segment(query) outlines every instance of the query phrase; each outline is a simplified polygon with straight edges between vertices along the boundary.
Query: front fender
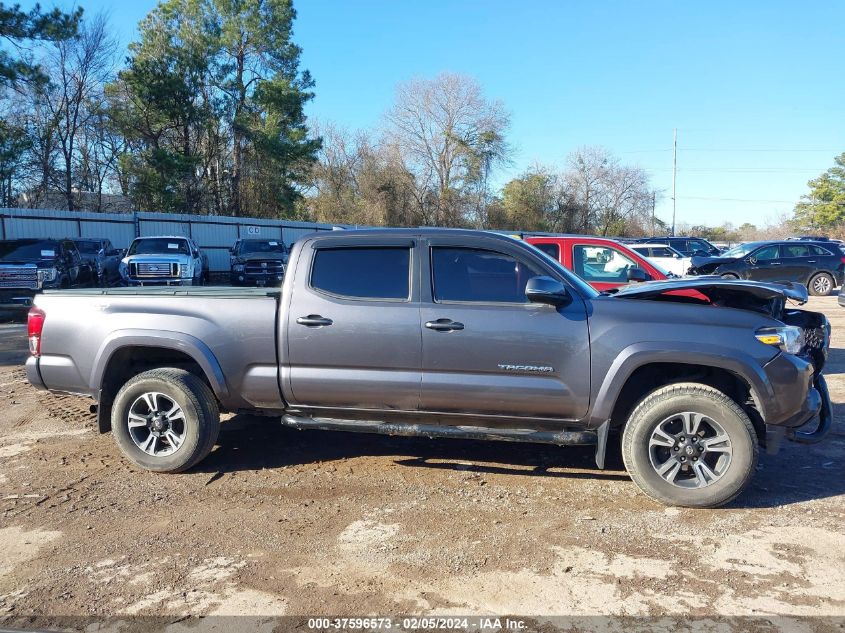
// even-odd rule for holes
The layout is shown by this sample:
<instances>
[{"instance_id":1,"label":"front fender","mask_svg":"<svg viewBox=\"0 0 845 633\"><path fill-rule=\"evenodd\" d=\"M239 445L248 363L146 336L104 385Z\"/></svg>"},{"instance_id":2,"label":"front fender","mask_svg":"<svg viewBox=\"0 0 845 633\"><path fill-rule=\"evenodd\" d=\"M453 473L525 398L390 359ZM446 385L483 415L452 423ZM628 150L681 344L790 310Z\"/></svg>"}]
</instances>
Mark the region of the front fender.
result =
<instances>
[{"instance_id":1,"label":"front fender","mask_svg":"<svg viewBox=\"0 0 845 633\"><path fill-rule=\"evenodd\" d=\"M594 429L610 418L620 393L626 382L637 369L646 365L656 363L675 363L724 369L738 376L750 386L752 395L764 420L767 416L767 403L773 401L774 397L772 386L758 360L736 349L705 343L687 343L682 350L667 350L663 342L640 342L625 348L615 359L608 370L596 393L595 402L589 421L589 426Z\"/></svg>"},{"instance_id":2,"label":"front fender","mask_svg":"<svg viewBox=\"0 0 845 633\"><path fill-rule=\"evenodd\" d=\"M126 329L113 331L103 342L97 352L89 381L90 388L95 392L102 388L105 370L114 353L123 348L130 347L151 347L169 349L185 353L198 363L204 372L218 400L225 401L229 399L229 391L222 368L210 348L203 342L197 338L183 332L134 329Z\"/></svg>"}]
</instances>

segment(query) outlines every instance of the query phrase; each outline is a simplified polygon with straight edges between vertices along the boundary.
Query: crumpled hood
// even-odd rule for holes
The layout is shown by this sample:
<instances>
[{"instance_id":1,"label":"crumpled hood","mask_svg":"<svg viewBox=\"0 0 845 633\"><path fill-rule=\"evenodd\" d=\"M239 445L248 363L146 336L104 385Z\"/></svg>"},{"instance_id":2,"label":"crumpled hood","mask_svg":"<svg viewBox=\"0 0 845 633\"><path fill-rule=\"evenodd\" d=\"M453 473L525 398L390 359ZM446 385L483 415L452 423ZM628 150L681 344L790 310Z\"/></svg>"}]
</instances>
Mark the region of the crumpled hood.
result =
<instances>
[{"instance_id":1,"label":"crumpled hood","mask_svg":"<svg viewBox=\"0 0 845 633\"><path fill-rule=\"evenodd\" d=\"M690 267L691 270L700 274L709 274L713 272L722 265L736 262L740 258L726 257L707 257L695 256L691 258Z\"/></svg>"},{"instance_id":2,"label":"crumpled hood","mask_svg":"<svg viewBox=\"0 0 845 633\"><path fill-rule=\"evenodd\" d=\"M789 282L771 283L740 280L727 280L717 276L702 276L697 277L633 284L614 292L610 290L607 294L614 298L638 299L698 304L707 306L724 307L750 311L765 314L780 321L784 316L786 301L791 300L800 305L808 301L808 291L803 285Z\"/></svg>"}]
</instances>

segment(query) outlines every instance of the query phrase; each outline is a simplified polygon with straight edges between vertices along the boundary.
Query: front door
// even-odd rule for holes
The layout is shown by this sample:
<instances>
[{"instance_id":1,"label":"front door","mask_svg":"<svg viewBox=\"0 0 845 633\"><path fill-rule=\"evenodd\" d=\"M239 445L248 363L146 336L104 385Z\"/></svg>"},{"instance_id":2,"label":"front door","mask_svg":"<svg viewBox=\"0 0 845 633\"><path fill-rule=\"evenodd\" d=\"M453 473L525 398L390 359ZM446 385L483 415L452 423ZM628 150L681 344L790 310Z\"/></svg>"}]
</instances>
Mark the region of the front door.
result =
<instances>
[{"instance_id":1,"label":"front door","mask_svg":"<svg viewBox=\"0 0 845 633\"><path fill-rule=\"evenodd\" d=\"M470 249L446 238L431 239L421 261L424 282L421 309L421 325L423 346L421 408L428 412L464 413L499 416L574 419L585 415L588 407L590 364L589 340L585 304L574 292L572 302L560 308L528 302L523 291L530 277L550 274L539 256L534 260L521 249L494 239Z\"/></svg>"},{"instance_id":2,"label":"front door","mask_svg":"<svg viewBox=\"0 0 845 633\"><path fill-rule=\"evenodd\" d=\"M776 243L760 248L748 255L745 260L746 265L745 278L757 281L779 281L784 280L783 274L783 262L780 257L779 247Z\"/></svg>"},{"instance_id":3,"label":"front door","mask_svg":"<svg viewBox=\"0 0 845 633\"><path fill-rule=\"evenodd\" d=\"M414 240L374 238L365 245L358 239L355 246L330 238L318 239L304 245L297 263L290 299L287 324L280 324L282 334L280 356L288 359L288 365L282 368L283 391L291 405L306 407L415 411L419 404L421 349L419 291L411 271L416 268Z\"/></svg>"},{"instance_id":4,"label":"front door","mask_svg":"<svg viewBox=\"0 0 845 633\"><path fill-rule=\"evenodd\" d=\"M570 247L571 251L572 271L600 292L628 284L628 270L634 268L640 268L639 264L619 250L609 246L573 243Z\"/></svg>"}]
</instances>

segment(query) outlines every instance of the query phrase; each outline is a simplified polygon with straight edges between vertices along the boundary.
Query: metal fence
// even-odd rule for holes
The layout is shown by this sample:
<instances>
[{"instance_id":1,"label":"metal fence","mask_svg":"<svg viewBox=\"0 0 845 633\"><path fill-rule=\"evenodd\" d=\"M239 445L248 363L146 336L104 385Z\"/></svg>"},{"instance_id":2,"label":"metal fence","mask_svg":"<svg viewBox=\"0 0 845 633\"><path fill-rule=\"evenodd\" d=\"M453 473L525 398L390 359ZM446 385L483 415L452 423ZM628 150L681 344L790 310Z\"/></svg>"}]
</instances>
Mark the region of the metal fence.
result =
<instances>
[{"instance_id":1,"label":"metal fence","mask_svg":"<svg viewBox=\"0 0 845 633\"><path fill-rule=\"evenodd\" d=\"M69 238L84 237L109 239L116 248L127 248L135 237L159 235L179 235L192 238L203 251L208 254L210 272L229 272L229 249L239 237L263 238L280 240L289 246L303 235L317 231L324 231L347 227L329 224L221 216L174 214L147 212L123 213L98 213L61 210L27 209L0 209L0 239L33 238Z\"/></svg>"}]
</instances>

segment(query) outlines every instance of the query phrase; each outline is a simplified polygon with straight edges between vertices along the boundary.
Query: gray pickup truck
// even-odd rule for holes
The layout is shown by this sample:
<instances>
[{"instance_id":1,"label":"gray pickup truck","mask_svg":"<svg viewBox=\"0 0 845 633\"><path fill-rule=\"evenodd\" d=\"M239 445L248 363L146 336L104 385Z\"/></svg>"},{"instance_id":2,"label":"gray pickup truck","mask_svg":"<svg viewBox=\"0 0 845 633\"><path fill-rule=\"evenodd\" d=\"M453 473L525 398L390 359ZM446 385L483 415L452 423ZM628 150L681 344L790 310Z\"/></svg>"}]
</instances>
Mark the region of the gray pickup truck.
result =
<instances>
[{"instance_id":1,"label":"gray pickup truck","mask_svg":"<svg viewBox=\"0 0 845 633\"><path fill-rule=\"evenodd\" d=\"M108 289L48 292L38 297L28 319L31 356L25 365L30 382L39 388L83 394L96 400L100 431L111 430L124 454L142 469L175 473L193 467L211 451L218 436L220 411L261 413L292 427L412 435L596 446L597 465L603 468L608 437L620 432L623 463L642 491L665 504L710 508L730 501L746 487L754 471L760 445L776 436L807 442L819 441L830 426L830 403L822 374L831 330L824 315L787 306L807 300L805 287L700 278L635 284L614 294L600 294L531 245L502 235L463 230L395 229L316 234L302 239L293 247L282 289Z\"/></svg>"}]
</instances>

